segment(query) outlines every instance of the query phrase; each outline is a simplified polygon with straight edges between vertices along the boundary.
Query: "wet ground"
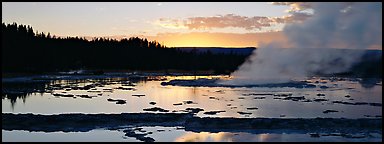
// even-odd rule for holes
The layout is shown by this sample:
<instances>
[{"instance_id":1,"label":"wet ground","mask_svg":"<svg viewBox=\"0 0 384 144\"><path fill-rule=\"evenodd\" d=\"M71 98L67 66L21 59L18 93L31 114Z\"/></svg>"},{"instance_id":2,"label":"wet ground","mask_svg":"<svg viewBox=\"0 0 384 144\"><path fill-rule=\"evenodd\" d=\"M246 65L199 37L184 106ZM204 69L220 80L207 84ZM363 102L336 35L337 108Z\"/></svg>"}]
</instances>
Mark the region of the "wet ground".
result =
<instances>
[{"instance_id":1,"label":"wet ground","mask_svg":"<svg viewBox=\"0 0 384 144\"><path fill-rule=\"evenodd\" d=\"M296 83L282 86L234 86L206 85L217 79L225 80L231 78L227 76L153 76L153 74L139 75L119 75L85 76L72 76L60 75L13 78L3 79L2 98L2 113L24 114L28 113L48 115L69 113L90 114L151 113L191 113L198 117L254 118L277 118L281 119L302 118L345 118L350 119L363 118L382 119L382 79L339 78L331 77L314 77L303 80L298 83L306 87L298 87ZM381 141L381 132L371 132L361 131L363 136L349 137L344 134L326 134L306 132L290 133L286 130L280 130L270 133L263 132L259 133L242 131L236 132L207 132L202 130L197 132L169 127L172 136L163 139L163 131L152 130L150 134L138 139L133 139L130 131L123 132L121 137L114 136L113 140L107 138L103 141L127 141L134 140L145 141L151 138L155 141L296 141L300 140L307 141ZM38 141L37 137L41 136L41 141L51 141L43 136L62 137L52 141L66 141L65 136L75 135L80 138L73 141L99 141L91 137L103 133L118 135L116 131L104 130L94 130L86 132L28 132L23 130L9 131L3 129L3 141ZM23 140L17 139L11 135L26 135ZM176 83L168 85L167 83L183 80L182 86ZM147 129L157 129L157 126L151 126ZM358 135L360 132L347 134ZM124 138L127 133L129 138Z\"/></svg>"}]
</instances>

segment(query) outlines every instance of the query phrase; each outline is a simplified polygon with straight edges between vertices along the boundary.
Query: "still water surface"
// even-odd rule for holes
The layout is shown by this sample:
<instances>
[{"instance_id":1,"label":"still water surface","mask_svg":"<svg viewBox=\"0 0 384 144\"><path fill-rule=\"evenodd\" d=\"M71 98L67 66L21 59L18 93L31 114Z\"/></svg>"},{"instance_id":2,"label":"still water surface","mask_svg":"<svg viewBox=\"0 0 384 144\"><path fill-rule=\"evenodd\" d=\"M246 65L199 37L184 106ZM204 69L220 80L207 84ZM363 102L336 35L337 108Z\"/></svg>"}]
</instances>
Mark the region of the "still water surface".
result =
<instances>
[{"instance_id":1,"label":"still water surface","mask_svg":"<svg viewBox=\"0 0 384 144\"><path fill-rule=\"evenodd\" d=\"M342 118L354 118L381 117L382 111L382 81L367 86L357 79L340 79L336 80L327 78L310 78L306 81L316 84L316 88L260 87L247 88L243 87L230 88L224 87L196 87L174 86L162 86L161 83L176 79L219 78L228 80L228 76L160 76L158 77L150 77L145 80L129 80L125 78L92 79L74 80L55 80L45 86L47 90L43 92L36 92L15 98L11 98L3 95L2 100L2 113L30 113L46 115L68 113L131 113L150 112L142 109L157 107L174 112L182 112L187 108L201 108L205 110L197 113L198 117L236 117L240 118L247 117L288 118L314 118L319 117ZM162 132L156 132L159 127L142 127L148 131L154 131L148 135L158 141L381 141L381 133L376 137L361 139L351 139L340 137L329 137L314 138L305 133L264 133L258 134L242 132L221 132L217 133L201 132L192 132L170 127L160 127L166 130ZM47 133L43 132L11 131L2 130L3 141L139 141L134 138L124 136L123 132L99 129L86 132L53 132ZM287 99L277 96L283 94L299 97L303 95L304 99L297 100ZM381 106L365 104L358 105L337 103L334 101L354 103L377 103ZM100 84L86 90L77 90L72 87L82 87L93 84ZM126 104L117 104L107 99L115 99L125 100ZM214 115L204 114L205 111L225 111ZM56 96L52 94L71 94L75 97ZM339 112L324 113L325 110L335 110ZM83 98L78 95L88 95L92 98ZM325 101L315 101L321 98ZM319 86L326 86L329 88L323 88Z\"/></svg>"}]
</instances>

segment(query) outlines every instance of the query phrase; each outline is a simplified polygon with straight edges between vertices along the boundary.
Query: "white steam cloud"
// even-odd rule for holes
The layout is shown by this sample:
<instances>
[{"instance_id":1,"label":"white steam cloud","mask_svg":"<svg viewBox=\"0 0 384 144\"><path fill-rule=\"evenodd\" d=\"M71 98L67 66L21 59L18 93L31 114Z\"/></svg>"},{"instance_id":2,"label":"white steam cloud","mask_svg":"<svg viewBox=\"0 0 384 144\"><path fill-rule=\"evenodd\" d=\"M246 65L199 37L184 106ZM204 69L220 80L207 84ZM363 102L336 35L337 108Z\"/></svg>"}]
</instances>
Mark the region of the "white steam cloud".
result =
<instances>
[{"instance_id":1,"label":"white steam cloud","mask_svg":"<svg viewBox=\"0 0 384 144\"><path fill-rule=\"evenodd\" d=\"M292 44L292 48L286 48L278 43L270 43L254 51L248 60L233 73L234 79L222 83L240 85L247 84L276 83L287 82L296 79L300 79L318 73L328 74L344 72L348 70L352 65L360 60L362 53L361 49L365 49L374 46L382 46L382 4L369 2L363 3L335 3L306 3L306 8L314 9L311 17L300 23L287 24L283 30L290 43ZM355 50L345 50L347 49L357 49ZM293 2L291 5L296 6Z\"/></svg>"}]
</instances>

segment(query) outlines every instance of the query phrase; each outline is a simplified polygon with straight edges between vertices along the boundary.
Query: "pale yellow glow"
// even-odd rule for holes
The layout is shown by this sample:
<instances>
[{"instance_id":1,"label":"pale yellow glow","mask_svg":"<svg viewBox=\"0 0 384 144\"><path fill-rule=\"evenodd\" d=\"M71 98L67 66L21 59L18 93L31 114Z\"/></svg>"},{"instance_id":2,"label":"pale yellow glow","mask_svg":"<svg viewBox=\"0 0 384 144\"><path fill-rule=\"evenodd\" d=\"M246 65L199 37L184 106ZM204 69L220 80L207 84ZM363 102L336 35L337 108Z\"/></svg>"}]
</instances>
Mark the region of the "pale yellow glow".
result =
<instances>
[{"instance_id":1,"label":"pale yellow glow","mask_svg":"<svg viewBox=\"0 0 384 144\"><path fill-rule=\"evenodd\" d=\"M160 42L168 47L259 47L264 44L272 42L279 42L284 45L288 46L286 38L282 32L276 32L254 33L237 34L233 33L221 33L197 32L195 33L167 33L159 34L156 36L151 36L147 38L150 40L156 40Z\"/></svg>"}]
</instances>

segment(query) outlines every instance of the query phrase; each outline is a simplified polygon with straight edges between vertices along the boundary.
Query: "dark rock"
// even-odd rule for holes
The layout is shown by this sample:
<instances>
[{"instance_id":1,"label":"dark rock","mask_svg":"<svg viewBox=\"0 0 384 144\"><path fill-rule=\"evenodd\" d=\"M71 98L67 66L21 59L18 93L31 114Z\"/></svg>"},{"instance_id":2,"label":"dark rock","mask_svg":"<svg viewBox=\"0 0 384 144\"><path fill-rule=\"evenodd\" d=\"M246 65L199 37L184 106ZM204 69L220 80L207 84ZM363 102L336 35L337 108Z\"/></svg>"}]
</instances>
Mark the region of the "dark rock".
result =
<instances>
[{"instance_id":1,"label":"dark rock","mask_svg":"<svg viewBox=\"0 0 384 144\"><path fill-rule=\"evenodd\" d=\"M348 98L352 96L349 95L344 96Z\"/></svg>"},{"instance_id":2,"label":"dark rock","mask_svg":"<svg viewBox=\"0 0 384 144\"><path fill-rule=\"evenodd\" d=\"M86 92L96 93L100 93L102 91L94 90L90 90Z\"/></svg>"},{"instance_id":3,"label":"dark rock","mask_svg":"<svg viewBox=\"0 0 384 144\"><path fill-rule=\"evenodd\" d=\"M115 103L118 104L125 104L127 102L124 100L119 100Z\"/></svg>"},{"instance_id":4,"label":"dark rock","mask_svg":"<svg viewBox=\"0 0 384 144\"><path fill-rule=\"evenodd\" d=\"M320 86L321 89L326 89L330 87L327 86Z\"/></svg>"},{"instance_id":5,"label":"dark rock","mask_svg":"<svg viewBox=\"0 0 384 144\"><path fill-rule=\"evenodd\" d=\"M267 97L254 97L254 99L265 99Z\"/></svg>"},{"instance_id":6,"label":"dark rock","mask_svg":"<svg viewBox=\"0 0 384 144\"><path fill-rule=\"evenodd\" d=\"M325 94L318 93L317 96L325 96Z\"/></svg>"},{"instance_id":7,"label":"dark rock","mask_svg":"<svg viewBox=\"0 0 384 144\"><path fill-rule=\"evenodd\" d=\"M148 104L154 105L157 103L155 102L151 102Z\"/></svg>"},{"instance_id":8,"label":"dark rock","mask_svg":"<svg viewBox=\"0 0 384 144\"><path fill-rule=\"evenodd\" d=\"M55 94L51 94L55 96L66 97L74 97L74 95L72 94L61 94L53 93Z\"/></svg>"},{"instance_id":9,"label":"dark rock","mask_svg":"<svg viewBox=\"0 0 384 144\"><path fill-rule=\"evenodd\" d=\"M182 103L174 103L176 104L172 104L176 106L177 105L182 105Z\"/></svg>"},{"instance_id":10,"label":"dark rock","mask_svg":"<svg viewBox=\"0 0 384 144\"><path fill-rule=\"evenodd\" d=\"M259 108L255 107L250 107L252 108L247 108L247 110L257 110Z\"/></svg>"},{"instance_id":11,"label":"dark rock","mask_svg":"<svg viewBox=\"0 0 384 144\"><path fill-rule=\"evenodd\" d=\"M339 111L336 110L326 110L324 111L322 112L324 113L337 112Z\"/></svg>"},{"instance_id":12,"label":"dark rock","mask_svg":"<svg viewBox=\"0 0 384 144\"><path fill-rule=\"evenodd\" d=\"M325 101L329 101L326 99L315 99L313 101L318 102Z\"/></svg>"},{"instance_id":13,"label":"dark rock","mask_svg":"<svg viewBox=\"0 0 384 144\"><path fill-rule=\"evenodd\" d=\"M118 99L116 100L109 98L108 97L107 101L114 102L116 102L116 104L125 104L126 102L126 100L122 100Z\"/></svg>"},{"instance_id":14,"label":"dark rock","mask_svg":"<svg viewBox=\"0 0 384 144\"><path fill-rule=\"evenodd\" d=\"M143 94L134 94L131 96L141 97L142 96L146 96Z\"/></svg>"},{"instance_id":15,"label":"dark rock","mask_svg":"<svg viewBox=\"0 0 384 144\"><path fill-rule=\"evenodd\" d=\"M303 100L306 98L303 96L299 96L293 97L295 96L290 96L283 99L284 100L293 100L294 101Z\"/></svg>"},{"instance_id":16,"label":"dark rock","mask_svg":"<svg viewBox=\"0 0 384 144\"><path fill-rule=\"evenodd\" d=\"M123 87L119 87L115 89L126 90L134 90L134 88L127 88Z\"/></svg>"},{"instance_id":17,"label":"dark rock","mask_svg":"<svg viewBox=\"0 0 384 144\"><path fill-rule=\"evenodd\" d=\"M354 105L355 103L348 102L338 101L333 101L333 103L336 103L350 105Z\"/></svg>"},{"instance_id":18,"label":"dark rock","mask_svg":"<svg viewBox=\"0 0 384 144\"><path fill-rule=\"evenodd\" d=\"M166 110L158 107L155 107L151 108L142 109L145 111L152 111L157 112L155 111L164 112L169 112L169 110Z\"/></svg>"},{"instance_id":19,"label":"dark rock","mask_svg":"<svg viewBox=\"0 0 384 144\"><path fill-rule=\"evenodd\" d=\"M253 113L245 112L236 112L242 115L249 115Z\"/></svg>"},{"instance_id":20,"label":"dark rock","mask_svg":"<svg viewBox=\"0 0 384 144\"><path fill-rule=\"evenodd\" d=\"M80 97L83 98L92 98L92 96L84 95L75 95Z\"/></svg>"},{"instance_id":21,"label":"dark rock","mask_svg":"<svg viewBox=\"0 0 384 144\"><path fill-rule=\"evenodd\" d=\"M193 102L193 101L186 100L188 101L183 101L184 104L198 104Z\"/></svg>"},{"instance_id":22,"label":"dark rock","mask_svg":"<svg viewBox=\"0 0 384 144\"><path fill-rule=\"evenodd\" d=\"M205 112L202 114L210 115L214 115L221 112L227 112L225 111L207 111L209 112Z\"/></svg>"}]
</instances>

